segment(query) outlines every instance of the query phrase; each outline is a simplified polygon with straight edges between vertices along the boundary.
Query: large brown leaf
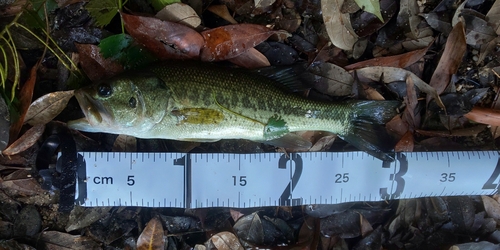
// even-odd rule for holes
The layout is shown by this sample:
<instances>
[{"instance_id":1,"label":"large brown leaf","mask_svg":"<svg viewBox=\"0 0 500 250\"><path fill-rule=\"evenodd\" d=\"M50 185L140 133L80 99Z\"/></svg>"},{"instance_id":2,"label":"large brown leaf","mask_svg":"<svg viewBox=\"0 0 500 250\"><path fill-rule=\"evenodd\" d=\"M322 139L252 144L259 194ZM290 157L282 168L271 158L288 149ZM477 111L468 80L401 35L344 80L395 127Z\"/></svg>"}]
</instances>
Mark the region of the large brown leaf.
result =
<instances>
[{"instance_id":1,"label":"large brown leaf","mask_svg":"<svg viewBox=\"0 0 500 250\"><path fill-rule=\"evenodd\" d=\"M260 43L264 41L272 35L282 31L275 31L261 25L249 24L237 24L233 25L228 25L204 31L201 34L205 40L205 44L201 52L201 61L219 61L233 58L241 54Z\"/></svg>"},{"instance_id":2,"label":"large brown leaf","mask_svg":"<svg viewBox=\"0 0 500 250\"><path fill-rule=\"evenodd\" d=\"M6 148L5 150L1 151L1 154L9 156L10 155L12 155L20 153L24 151L34 145L44 132L45 126L44 124L40 124L42 125L37 125L31 128L19 138Z\"/></svg>"},{"instance_id":3,"label":"large brown leaf","mask_svg":"<svg viewBox=\"0 0 500 250\"><path fill-rule=\"evenodd\" d=\"M321 0L322 14L326 29L329 36L330 40L335 46L344 50L352 50L354 45L359 38L353 29L350 20L349 14L343 14L340 10L345 0Z\"/></svg>"},{"instance_id":4,"label":"large brown leaf","mask_svg":"<svg viewBox=\"0 0 500 250\"><path fill-rule=\"evenodd\" d=\"M442 94L450 82L451 76L457 72L459 66L462 62L462 60L467 48L465 36L464 26L462 22L458 22L455 26L451 32L446 42L444 51L434 72L430 81L429 85L434 88L438 94ZM427 98L427 103L431 100L429 95Z\"/></svg>"},{"instance_id":5,"label":"large brown leaf","mask_svg":"<svg viewBox=\"0 0 500 250\"><path fill-rule=\"evenodd\" d=\"M127 32L140 44L152 52L161 59L191 59L199 57L200 50L204 43L203 37L196 31L184 25L172 22L162 21L156 18L131 15L121 13Z\"/></svg>"},{"instance_id":6,"label":"large brown leaf","mask_svg":"<svg viewBox=\"0 0 500 250\"><path fill-rule=\"evenodd\" d=\"M487 124L493 126L500 126L500 110L485 108L478 107L474 107L470 112L464 115L467 118L473 121L480 123Z\"/></svg>"}]
</instances>

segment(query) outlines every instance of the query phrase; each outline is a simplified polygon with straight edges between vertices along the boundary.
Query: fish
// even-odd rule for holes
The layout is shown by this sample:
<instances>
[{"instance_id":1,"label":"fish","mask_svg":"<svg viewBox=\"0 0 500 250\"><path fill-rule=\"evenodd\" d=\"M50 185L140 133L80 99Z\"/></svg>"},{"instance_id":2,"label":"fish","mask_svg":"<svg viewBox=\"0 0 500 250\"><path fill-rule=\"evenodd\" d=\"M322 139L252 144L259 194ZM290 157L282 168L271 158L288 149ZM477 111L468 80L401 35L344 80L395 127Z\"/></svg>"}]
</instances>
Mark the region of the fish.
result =
<instances>
[{"instance_id":1,"label":"fish","mask_svg":"<svg viewBox=\"0 0 500 250\"><path fill-rule=\"evenodd\" d=\"M289 90L286 85L294 81L284 73L271 76L250 71L225 67L209 63L177 61L171 61L153 64L139 70L131 71L77 90L74 93L83 112L84 118L67 122L70 128L86 132L120 134L143 138L170 139L184 141L212 142L224 139L245 139L283 147L308 148L312 143L291 132L302 131L326 131L334 133L352 145L383 160L393 160L392 156L380 145L385 143L386 137L381 135L386 133L384 125L398 113L399 101L388 100L384 101L356 100L341 102L320 101L308 99Z\"/></svg>"}]
</instances>

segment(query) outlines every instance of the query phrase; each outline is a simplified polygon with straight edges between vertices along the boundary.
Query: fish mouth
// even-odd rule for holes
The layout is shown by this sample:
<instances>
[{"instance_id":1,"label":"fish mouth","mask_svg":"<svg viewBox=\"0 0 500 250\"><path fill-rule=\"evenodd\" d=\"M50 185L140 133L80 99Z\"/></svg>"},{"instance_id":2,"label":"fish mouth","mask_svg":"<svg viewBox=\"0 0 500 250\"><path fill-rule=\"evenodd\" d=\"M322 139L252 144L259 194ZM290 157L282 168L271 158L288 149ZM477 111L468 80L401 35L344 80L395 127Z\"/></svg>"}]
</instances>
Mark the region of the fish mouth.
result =
<instances>
[{"instance_id":1,"label":"fish mouth","mask_svg":"<svg viewBox=\"0 0 500 250\"><path fill-rule=\"evenodd\" d=\"M101 131L102 127L108 126L112 124L113 118L112 113L104 106L102 102L93 98L93 95L88 93L88 89L79 89L74 92L76 98L85 117L80 119L75 120L68 122L68 126L71 128L83 131L92 132Z\"/></svg>"}]
</instances>

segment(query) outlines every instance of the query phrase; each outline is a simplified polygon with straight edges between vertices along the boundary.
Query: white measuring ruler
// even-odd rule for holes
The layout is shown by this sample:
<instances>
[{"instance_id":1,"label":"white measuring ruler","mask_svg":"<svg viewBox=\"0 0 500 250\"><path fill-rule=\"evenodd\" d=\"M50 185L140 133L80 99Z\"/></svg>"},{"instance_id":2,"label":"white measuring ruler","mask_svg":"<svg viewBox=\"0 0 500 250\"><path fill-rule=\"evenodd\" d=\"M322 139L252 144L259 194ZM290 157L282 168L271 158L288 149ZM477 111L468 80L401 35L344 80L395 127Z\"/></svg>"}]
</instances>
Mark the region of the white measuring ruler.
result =
<instances>
[{"instance_id":1,"label":"white measuring ruler","mask_svg":"<svg viewBox=\"0 0 500 250\"><path fill-rule=\"evenodd\" d=\"M242 154L178 153L113 153L85 152L79 153L81 162L78 170L77 193L76 202L83 206L126 206L191 208L212 207L234 207L238 208L268 206L317 204L335 204L347 202L376 201L434 196L491 195L497 193L500 176L499 151L455 151L453 152L435 152L397 153L395 162L384 162L363 152L344 152L340 153L322 152L292 153L288 155L277 153Z\"/></svg>"}]
</instances>

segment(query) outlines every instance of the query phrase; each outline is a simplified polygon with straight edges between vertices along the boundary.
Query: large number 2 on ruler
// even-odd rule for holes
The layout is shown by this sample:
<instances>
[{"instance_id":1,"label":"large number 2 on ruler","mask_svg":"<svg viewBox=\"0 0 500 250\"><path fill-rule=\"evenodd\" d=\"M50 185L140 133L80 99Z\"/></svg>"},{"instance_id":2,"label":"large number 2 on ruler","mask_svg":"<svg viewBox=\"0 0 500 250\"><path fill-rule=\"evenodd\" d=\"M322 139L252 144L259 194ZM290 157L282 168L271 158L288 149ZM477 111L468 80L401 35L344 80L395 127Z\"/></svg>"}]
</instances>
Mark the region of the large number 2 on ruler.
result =
<instances>
[{"instance_id":1,"label":"large number 2 on ruler","mask_svg":"<svg viewBox=\"0 0 500 250\"><path fill-rule=\"evenodd\" d=\"M280 157L278 167L281 169L286 169L288 161L293 161L295 166L295 170L292 176L292 181L288 183L280 198L280 206L287 206L291 205L295 206L297 205L301 205L301 199L291 199L292 204L289 203L292 193L293 189L295 188L300 178L303 167L302 157L298 154L293 153L291 158L284 154Z\"/></svg>"}]
</instances>

